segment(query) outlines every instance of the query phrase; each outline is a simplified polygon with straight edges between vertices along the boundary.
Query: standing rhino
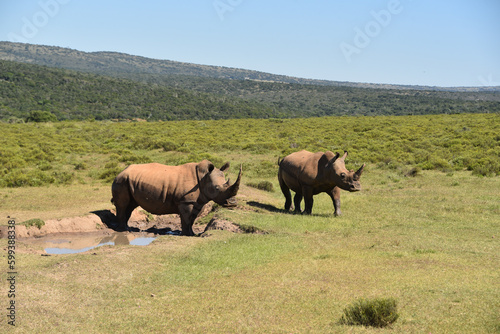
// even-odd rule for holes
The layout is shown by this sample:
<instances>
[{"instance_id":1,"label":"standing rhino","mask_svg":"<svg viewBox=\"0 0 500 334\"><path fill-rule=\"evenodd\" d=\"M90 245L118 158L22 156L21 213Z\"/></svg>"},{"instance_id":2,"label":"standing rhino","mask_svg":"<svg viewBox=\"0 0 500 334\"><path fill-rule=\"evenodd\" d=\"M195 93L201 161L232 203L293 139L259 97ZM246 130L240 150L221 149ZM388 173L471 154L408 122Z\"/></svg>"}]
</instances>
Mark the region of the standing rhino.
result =
<instances>
[{"instance_id":1,"label":"standing rhino","mask_svg":"<svg viewBox=\"0 0 500 334\"><path fill-rule=\"evenodd\" d=\"M303 150L302 151L293 153L278 161L279 167L278 178L281 189L286 199L285 206L285 210L289 210L291 206L291 199L290 188L296 193L294 197L295 212L301 212L300 206L303 196L305 203L305 214L311 214L313 203L313 195L323 192L329 194L332 199L335 211L335 215L341 215L340 204L340 189L348 190L352 192L361 190L361 186L359 180L365 166L361 166L358 171L348 171L345 167L345 159L347 155L347 150L341 158L339 152L334 155L331 151L314 153Z\"/></svg>"},{"instance_id":2,"label":"standing rhino","mask_svg":"<svg viewBox=\"0 0 500 334\"><path fill-rule=\"evenodd\" d=\"M138 206L153 214L166 214L175 213L180 215L183 235L193 236L192 224L205 204L212 200L220 205L229 206L237 205L235 197L238 191L242 172L241 166L236 182L232 185L226 180L223 172L229 168L229 163L224 164L219 170L209 160L204 160L199 163L189 163L178 166L169 166L156 163L130 165L117 176L112 185L112 201L116 208L116 215L121 228L125 229L132 212Z\"/></svg>"}]
</instances>

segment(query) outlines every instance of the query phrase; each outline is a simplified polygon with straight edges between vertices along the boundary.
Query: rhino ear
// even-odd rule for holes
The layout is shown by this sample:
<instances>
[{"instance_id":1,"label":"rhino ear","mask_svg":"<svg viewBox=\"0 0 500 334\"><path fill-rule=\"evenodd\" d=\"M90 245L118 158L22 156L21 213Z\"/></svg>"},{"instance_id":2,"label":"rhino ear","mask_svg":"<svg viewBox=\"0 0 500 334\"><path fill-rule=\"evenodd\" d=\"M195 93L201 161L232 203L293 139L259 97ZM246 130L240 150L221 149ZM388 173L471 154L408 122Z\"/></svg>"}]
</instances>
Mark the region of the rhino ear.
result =
<instances>
[{"instance_id":1,"label":"rhino ear","mask_svg":"<svg viewBox=\"0 0 500 334\"><path fill-rule=\"evenodd\" d=\"M345 160L346 156L347 158L348 152L346 151L344 151L344 155L342 156L341 160Z\"/></svg>"},{"instance_id":2,"label":"rhino ear","mask_svg":"<svg viewBox=\"0 0 500 334\"><path fill-rule=\"evenodd\" d=\"M228 163L227 161L221 168L220 166L220 170L224 172L225 171L229 169L230 165L229 161Z\"/></svg>"},{"instance_id":3,"label":"rhino ear","mask_svg":"<svg viewBox=\"0 0 500 334\"><path fill-rule=\"evenodd\" d=\"M206 175L210 173L214 170L215 166L209 161L207 160L203 160L198 164L196 168L198 176L199 181L200 180Z\"/></svg>"},{"instance_id":4,"label":"rhino ear","mask_svg":"<svg viewBox=\"0 0 500 334\"><path fill-rule=\"evenodd\" d=\"M328 162L326 168L327 166L327 168L332 166L337 159L338 159L340 155L337 151L335 155L332 159L331 158Z\"/></svg>"}]
</instances>

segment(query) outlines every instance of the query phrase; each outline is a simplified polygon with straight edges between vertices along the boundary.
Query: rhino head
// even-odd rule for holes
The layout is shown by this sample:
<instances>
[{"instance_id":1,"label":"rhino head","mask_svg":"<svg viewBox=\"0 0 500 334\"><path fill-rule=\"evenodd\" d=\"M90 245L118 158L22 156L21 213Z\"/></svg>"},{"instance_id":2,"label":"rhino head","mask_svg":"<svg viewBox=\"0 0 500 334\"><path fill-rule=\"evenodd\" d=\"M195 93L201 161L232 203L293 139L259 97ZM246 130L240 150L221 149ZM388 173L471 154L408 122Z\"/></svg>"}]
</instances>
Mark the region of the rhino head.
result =
<instances>
[{"instance_id":1,"label":"rhino head","mask_svg":"<svg viewBox=\"0 0 500 334\"><path fill-rule=\"evenodd\" d=\"M329 160L327 167L326 165L327 170L331 172L331 176L335 182L337 186L344 190L352 192L359 191L361 190L361 185L359 181L365 165L364 163L355 173L353 170L347 170L345 166L345 159L348 153L346 150L341 158L339 153L336 153L335 157Z\"/></svg>"},{"instance_id":2,"label":"rhino head","mask_svg":"<svg viewBox=\"0 0 500 334\"><path fill-rule=\"evenodd\" d=\"M228 171L230 164L227 162L218 170L209 160L204 160L198 164L197 171L200 189L201 194L208 200L212 200L218 204L225 206L236 206L236 199L235 197L239 189L242 172L242 167L240 166L239 174L235 183L231 186L229 178L226 182L224 171Z\"/></svg>"}]
</instances>

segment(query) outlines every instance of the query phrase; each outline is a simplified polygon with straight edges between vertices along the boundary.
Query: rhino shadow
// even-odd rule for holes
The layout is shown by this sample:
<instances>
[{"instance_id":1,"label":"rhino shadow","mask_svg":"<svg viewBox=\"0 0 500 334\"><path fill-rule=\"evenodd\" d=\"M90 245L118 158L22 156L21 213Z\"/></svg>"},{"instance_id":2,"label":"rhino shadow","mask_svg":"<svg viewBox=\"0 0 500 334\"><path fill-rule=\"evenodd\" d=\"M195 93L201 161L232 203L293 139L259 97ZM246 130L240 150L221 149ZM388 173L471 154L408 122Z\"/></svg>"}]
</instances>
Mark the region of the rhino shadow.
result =
<instances>
[{"instance_id":1,"label":"rhino shadow","mask_svg":"<svg viewBox=\"0 0 500 334\"><path fill-rule=\"evenodd\" d=\"M117 226L118 222L115 215L109 210L99 210L95 211L89 212L99 217L102 223L107 227L112 229L115 230L114 226Z\"/></svg>"},{"instance_id":2,"label":"rhino shadow","mask_svg":"<svg viewBox=\"0 0 500 334\"><path fill-rule=\"evenodd\" d=\"M162 235L181 235L181 229L173 229L169 227L162 228L158 228L154 226L145 230L141 230L136 227L130 227L130 226L126 229L121 228L117 218L114 213L109 210L98 210L96 211L92 211L91 213L99 217L102 223L108 228L116 232L122 232L126 231L133 232L144 232L157 234Z\"/></svg>"},{"instance_id":3,"label":"rhino shadow","mask_svg":"<svg viewBox=\"0 0 500 334\"><path fill-rule=\"evenodd\" d=\"M250 201L246 203L251 206L271 212L276 213L288 214L293 215L300 215L305 213L303 213L299 214L292 210L293 211L286 211L288 210L278 208L273 205L258 202L254 201ZM319 217L330 217L333 215L327 214L317 214L313 213L308 216Z\"/></svg>"},{"instance_id":4,"label":"rhino shadow","mask_svg":"<svg viewBox=\"0 0 500 334\"><path fill-rule=\"evenodd\" d=\"M248 201L247 204L253 207L265 210L270 212L281 213L293 213L292 211L288 212L283 209L278 208L272 205L258 202L254 201Z\"/></svg>"}]
</instances>

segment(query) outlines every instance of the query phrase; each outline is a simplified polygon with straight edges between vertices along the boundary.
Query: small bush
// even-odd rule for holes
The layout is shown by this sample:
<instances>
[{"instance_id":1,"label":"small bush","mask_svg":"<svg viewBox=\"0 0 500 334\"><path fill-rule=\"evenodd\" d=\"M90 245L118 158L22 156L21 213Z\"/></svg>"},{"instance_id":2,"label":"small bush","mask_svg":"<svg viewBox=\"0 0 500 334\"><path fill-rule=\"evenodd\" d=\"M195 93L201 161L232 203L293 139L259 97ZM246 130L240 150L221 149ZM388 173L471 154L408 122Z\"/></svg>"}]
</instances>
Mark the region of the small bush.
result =
<instances>
[{"instance_id":1,"label":"small bush","mask_svg":"<svg viewBox=\"0 0 500 334\"><path fill-rule=\"evenodd\" d=\"M421 169L418 167L414 167L407 171L406 171L404 175L408 177L415 177L421 174Z\"/></svg>"},{"instance_id":2,"label":"small bush","mask_svg":"<svg viewBox=\"0 0 500 334\"><path fill-rule=\"evenodd\" d=\"M85 170L89 167L88 166L85 162L79 162L81 163L77 163L74 165L74 169L77 170Z\"/></svg>"},{"instance_id":3,"label":"small bush","mask_svg":"<svg viewBox=\"0 0 500 334\"><path fill-rule=\"evenodd\" d=\"M55 183L60 184L69 184L73 181L74 177L74 173L63 171L54 171L52 174L55 180Z\"/></svg>"},{"instance_id":4,"label":"small bush","mask_svg":"<svg viewBox=\"0 0 500 334\"><path fill-rule=\"evenodd\" d=\"M99 174L99 179L107 181L113 181L116 176L121 172L121 169L117 168L113 168L109 169L106 169Z\"/></svg>"},{"instance_id":5,"label":"small bush","mask_svg":"<svg viewBox=\"0 0 500 334\"><path fill-rule=\"evenodd\" d=\"M166 141L159 144L160 146L165 152L174 151L177 149L177 145L176 144L169 141Z\"/></svg>"},{"instance_id":6,"label":"small bush","mask_svg":"<svg viewBox=\"0 0 500 334\"><path fill-rule=\"evenodd\" d=\"M36 218L34 219L32 219L22 222L21 225L25 225L28 228L34 226L35 226L39 229L41 229L41 227L45 225L45 222L43 220Z\"/></svg>"},{"instance_id":7,"label":"small bush","mask_svg":"<svg viewBox=\"0 0 500 334\"><path fill-rule=\"evenodd\" d=\"M267 181L263 181L259 182L250 182L245 185L261 190L272 192L274 191L273 185L271 182Z\"/></svg>"},{"instance_id":8,"label":"small bush","mask_svg":"<svg viewBox=\"0 0 500 334\"><path fill-rule=\"evenodd\" d=\"M57 121L57 117L53 114L51 112L45 111L36 110L31 112L29 116L27 117L26 122L55 122Z\"/></svg>"},{"instance_id":9,"label":"small bush","mask_svg":"<svg viewBox=\"0 0 500 334\"><path fill-rule=\"evenodd\" d=\"M385 299L381 298L380 298L370 300L366 299L360 299L350 306L344 309L344 314L340 321L341 324L350 325L356 325L376 327L385 327L393 323L398 319L399 315L397 311L397 304L394 298L389 298Z\"/></svg>"}]
</instances>

